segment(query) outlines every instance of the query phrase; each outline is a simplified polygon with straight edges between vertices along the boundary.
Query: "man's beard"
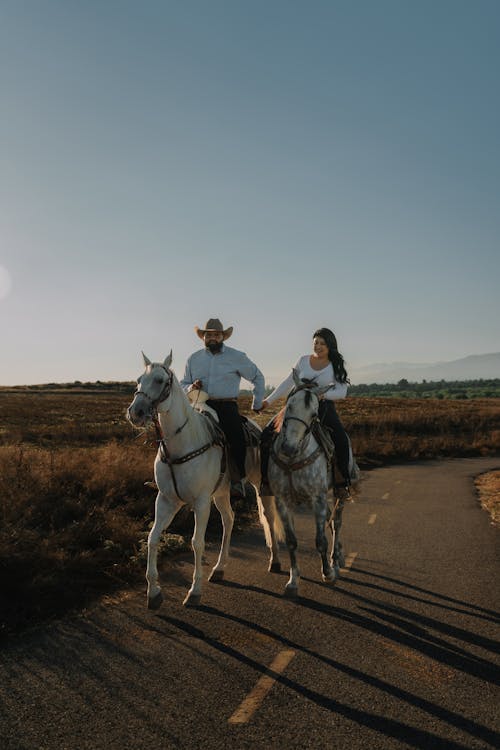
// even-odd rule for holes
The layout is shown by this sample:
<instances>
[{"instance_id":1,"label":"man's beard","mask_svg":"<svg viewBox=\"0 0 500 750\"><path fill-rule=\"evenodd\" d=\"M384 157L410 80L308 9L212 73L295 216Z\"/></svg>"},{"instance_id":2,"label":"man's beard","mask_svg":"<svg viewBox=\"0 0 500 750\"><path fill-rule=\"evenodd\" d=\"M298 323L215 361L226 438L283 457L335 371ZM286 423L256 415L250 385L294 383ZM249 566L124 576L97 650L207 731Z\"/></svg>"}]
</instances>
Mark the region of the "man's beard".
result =
<instances>
[{"instance_id":1,"label":"man's beard","mask_svg":"<svg viewBox=\"0 0 500 750\"><path fill-rule=\"evenodd\" d=\"M214 354L220 352L222 347L222 342L218 342L212 341L214 342L209 342L206 344L206 348L209 349L210 352Z\"/></svg>"}]
</instances>

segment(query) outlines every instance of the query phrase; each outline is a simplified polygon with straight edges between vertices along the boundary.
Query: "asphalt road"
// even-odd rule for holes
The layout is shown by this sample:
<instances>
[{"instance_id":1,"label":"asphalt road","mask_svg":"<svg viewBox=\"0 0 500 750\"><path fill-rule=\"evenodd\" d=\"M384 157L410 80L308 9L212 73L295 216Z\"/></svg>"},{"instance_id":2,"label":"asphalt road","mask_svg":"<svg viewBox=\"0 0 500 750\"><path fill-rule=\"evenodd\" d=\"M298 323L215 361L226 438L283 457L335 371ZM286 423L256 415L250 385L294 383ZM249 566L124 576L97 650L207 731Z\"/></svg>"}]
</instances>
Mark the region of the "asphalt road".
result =
<instances>
[{"instance_id":1,"label":"asphalt road","mask_svg":"<svg viewBox=\"0 0 500 750\"><path fill-rule=\"evenodd\" d=\"M293 602L281 596L287 576L267 573L267 554L259 527L233 537L233 552L224 584L206 584L200 609L182 608L192 571L190 556L160 566L165 600L158 613L147 612L144 586L105 600L86 612L23 635L0 652L0 749L5 750L189 750L293 748L388 750L395 748L488 748L500 746L499 633L500 614L498 532L475 497L472 476L500 465L499 459L466 459L388 467L367 473L359 498L344 510L343 542L348 566L334 588L322 584L310 511L298 513L299 558L302 574L300 600ZM211 546L207 552L208 565L213 565L217 550Z\"/></svg>"}]
</instances>

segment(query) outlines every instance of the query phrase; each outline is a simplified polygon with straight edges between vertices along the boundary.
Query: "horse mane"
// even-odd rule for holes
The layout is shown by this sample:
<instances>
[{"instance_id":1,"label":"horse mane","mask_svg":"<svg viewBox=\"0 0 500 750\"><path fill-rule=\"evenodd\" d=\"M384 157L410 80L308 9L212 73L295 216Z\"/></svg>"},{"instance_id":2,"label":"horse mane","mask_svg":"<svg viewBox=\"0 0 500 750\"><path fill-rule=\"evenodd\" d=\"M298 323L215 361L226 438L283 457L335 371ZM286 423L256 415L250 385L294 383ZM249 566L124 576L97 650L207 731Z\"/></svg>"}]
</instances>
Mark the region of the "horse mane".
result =
<instances>
[{"instance_id":1,"label":"horse mane","mask_svg":"<svg viewBox=\"0 0 500 750\"><path fill-rule=\"evenodd\" d=\"M199 429L199 435L205 440L208 431L208 435L211 439L213 431L209 423L211 419L204 416L199 409L193 407L187 395L180 384L178 379L173 370L169 369L172 376L172 386L176 388L180 393L186 408L186 410L189 409L188 413L192 412L197 415L193 422Z\"/></svg>"},{"instance_id":2,"label":"horse mane","mask_svg":"<svg viewBox=\"0 0 500 750\"><path fill-rule=\"evenodd\" d=\"M305 404L308 408L310 404L311 395L312 391L311 389L317 386L316 379L301 378L301 384L294 387L290 392L287 397L287 401L294 395L298 392L304 390L306 391L305 400Z\"/></svg>"}]
</instances>

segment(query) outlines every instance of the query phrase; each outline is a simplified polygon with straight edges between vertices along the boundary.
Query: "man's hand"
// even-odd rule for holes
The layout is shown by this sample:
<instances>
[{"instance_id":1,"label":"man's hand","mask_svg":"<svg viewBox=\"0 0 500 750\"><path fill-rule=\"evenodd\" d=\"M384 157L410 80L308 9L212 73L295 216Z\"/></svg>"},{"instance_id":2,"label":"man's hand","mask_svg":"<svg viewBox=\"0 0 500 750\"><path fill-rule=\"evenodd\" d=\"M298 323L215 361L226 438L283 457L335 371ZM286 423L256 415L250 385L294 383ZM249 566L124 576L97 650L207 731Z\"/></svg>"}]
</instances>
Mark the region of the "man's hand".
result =
<instances>
[{"instance_id":1,"label":"man's hand","mask_svg":"<svg viewBox=\"0 0 500 750\"><path fill-rule=\"evenodd\" d=\"M189 388L188 391L197 390L201 390L202 388L202 381L199 379L198 379L194 381Z\"/></svg>"},{"instance_id":2,"label":"man's hand","mask_svg":"<svg viewBox=\"0 0 500 750\"><path fill-rule=\"evenodd\" d=\"M261 413L260 412L268 407L268 402L265 400L264 400L259 408L252 407L252 410L257 413Z\"/></svg>"}]
</instances>

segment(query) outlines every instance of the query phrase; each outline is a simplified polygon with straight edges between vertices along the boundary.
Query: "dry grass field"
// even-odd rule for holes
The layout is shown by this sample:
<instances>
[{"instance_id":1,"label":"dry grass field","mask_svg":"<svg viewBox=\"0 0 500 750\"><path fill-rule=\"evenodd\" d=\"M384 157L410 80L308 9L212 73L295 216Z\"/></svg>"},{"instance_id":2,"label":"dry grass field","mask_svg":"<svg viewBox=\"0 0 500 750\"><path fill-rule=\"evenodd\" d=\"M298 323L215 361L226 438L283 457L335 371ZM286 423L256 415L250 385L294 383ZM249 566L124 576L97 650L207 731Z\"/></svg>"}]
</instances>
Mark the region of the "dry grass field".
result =
<instances>
[{"instance_id":1,"label":"dry grass field","mask_svg":"<svg viewBox=\"0 0 500 750\"><path fill-rule=\"evenodd\" d=\"M89 390L84 388L0 389L0 635L7 634L90 601L97 595L143 578L146 536L153 518L155 493L143 483L151 478L155 447L151 439L136 433L124 418L134 387ZM337 407L351 438L360 467L365 469L388 462L443 457L499 454L500 448L500 398L457 401L425 399L348 398ZM188 548L192 525L190 513L181 512L165 538L165 553ZM253 509L241 505L235 510L241 523L253 515ZM250 414L250 397L241 397L241 412ZM273 415L266 413L252 416L262 426ZM216 514L211 522L213 532L219 529Z\"/></svg>"}]
</instances>

